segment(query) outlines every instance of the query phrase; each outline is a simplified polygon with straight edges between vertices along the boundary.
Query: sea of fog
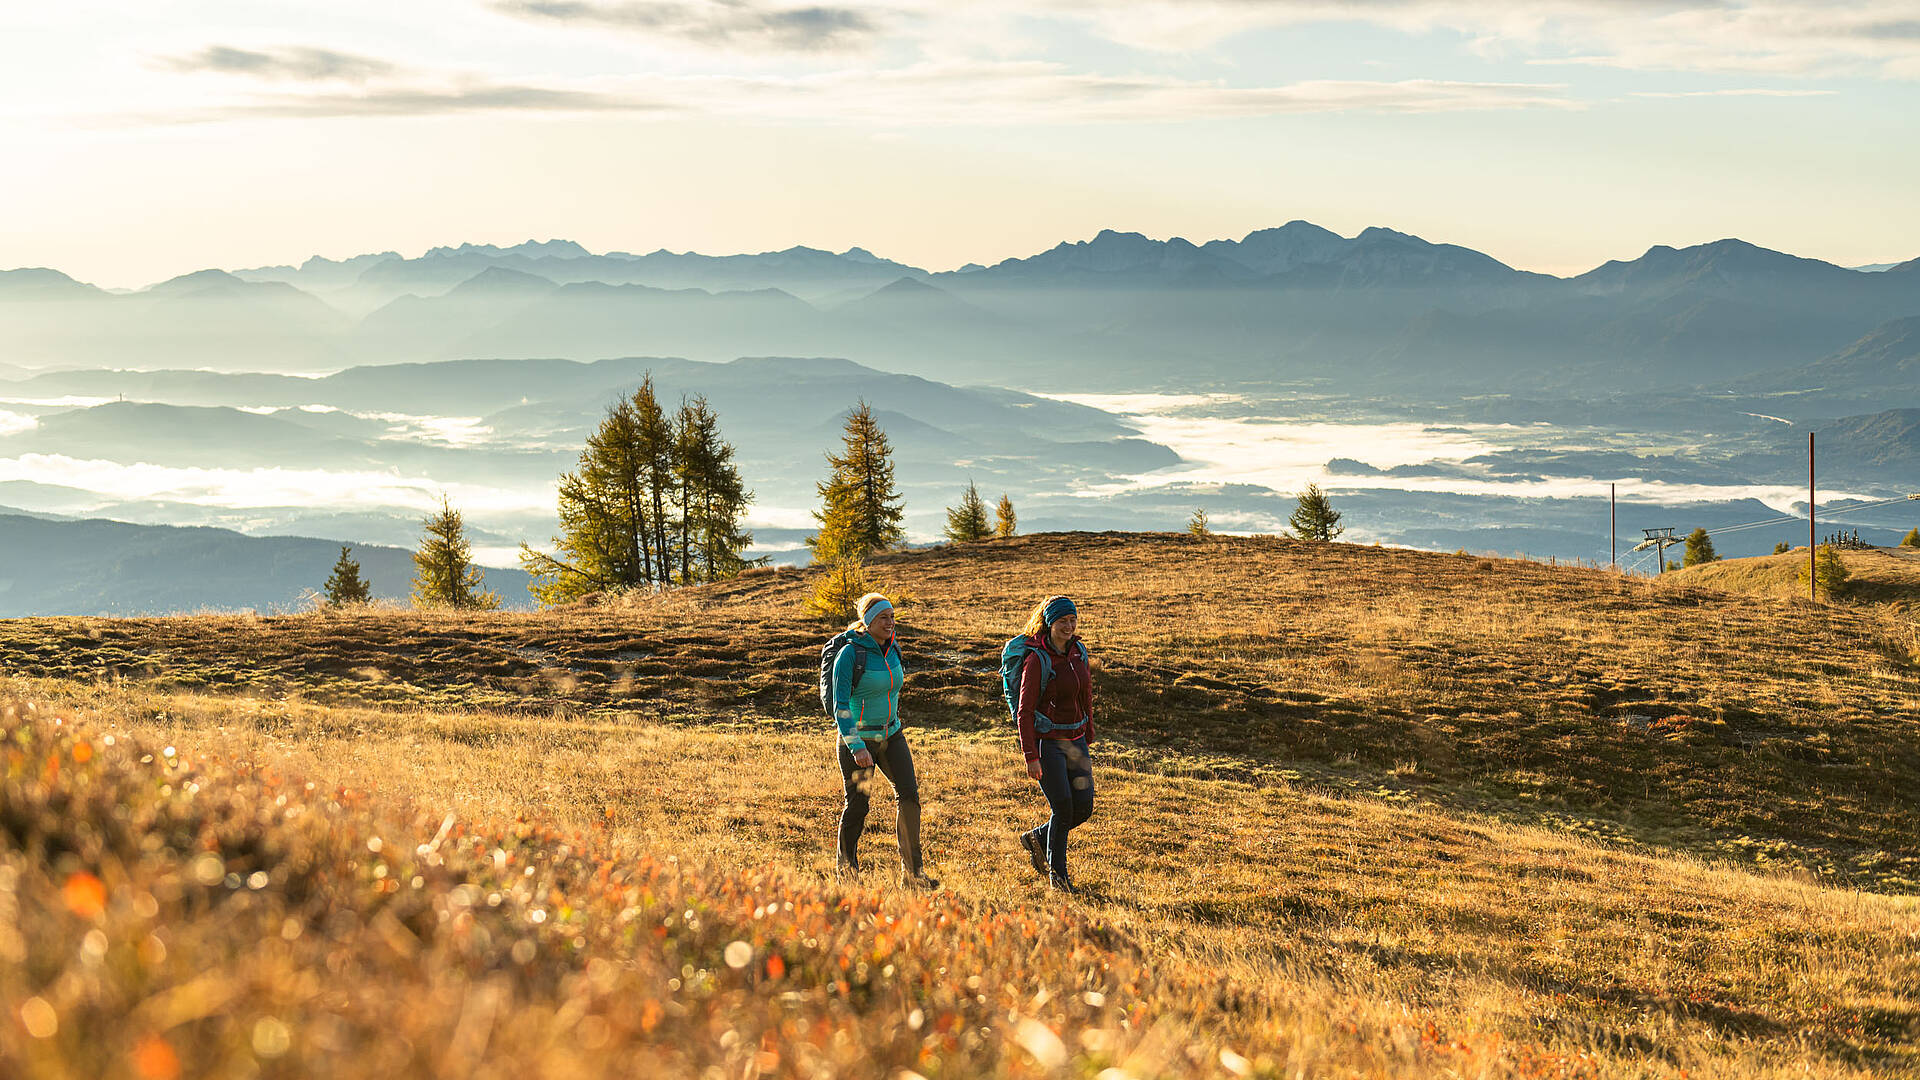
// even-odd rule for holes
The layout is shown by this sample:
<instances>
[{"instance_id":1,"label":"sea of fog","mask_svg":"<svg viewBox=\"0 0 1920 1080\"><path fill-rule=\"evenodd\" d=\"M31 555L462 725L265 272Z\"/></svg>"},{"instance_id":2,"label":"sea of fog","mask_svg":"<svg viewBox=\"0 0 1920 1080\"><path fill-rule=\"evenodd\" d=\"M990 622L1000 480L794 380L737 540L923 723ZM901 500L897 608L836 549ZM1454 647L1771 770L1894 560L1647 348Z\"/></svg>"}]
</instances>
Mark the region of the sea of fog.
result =
<instances>
[{"instance_id":1,"label":"sea of fog","mask_svg":"<svg viewBox=\"0 0 1920 1080\"><path fill-rule=\"evenodd\" d=\"M1785 514L1804 504L1804 488L1789 483L1730 485L1653 482L1630 476L1376 475L1328 464L1338 458L1383 471L1404 466L1457 466L1483 455L1519 450L1624 449L1619 432L1585 432L1544 424L1459 424L1368 416L1352 401L1331 412L1324 402L1209 394L1056 395L1058 399L1109 411L1149 440L1176 451L1180 464L1139 474L1068 480L1046 473L1024 490L1006 476L982 481L982 491L993 499L1006 483L1021 505L1073 504L1071 516L1055 515L1055 527L1124 528L1178 527L1178 520L1142 519L1141 501L1236 485L1289 496L1314 482L1334 496L1445 496L1484 500L1603 500L1614 483L1623 503L1674 505L1759 503ZM450 498L475 530L475 557L486 566L512 566L521 540L544 546L554 531L554 482L491 483L469 474L459 481L403 469L245 468L122 463L60 454L24 453L0 458L6 505L80 516L105 516L151 524L215 524L259 534L296 531L357 542L408 545L421 517ZM770 483L741 462L758 497L745 522L760 534L759 552L787 562L796 559L817 498L810 481ZM388 438L457 451L501 446L479 417L380 413L349 414L385 425ZM908 495L910 540L938 540L946 506L956 499L950 480L921 477L904 468L899 478ZM1270 500L1259 509L1225 500L1215 506L1214 524L1224 531L1277 531L1285 519ZM0 413L0 435L31 429L46 410L98 404L90 399L17 400ZM1376 500L1348 538L1404 542L1392 526L1399 502ZM1502 525L1491 508L1478 524ZM1822 493L1834 500L1862 497L1838 491ZM1050 518L1022 517L1046 528ZM56 501L30 506L33 495Z\"/></svg>"},{"instance_id":2,"label":"sea of fog","mask_svg":"<svg viewBox=\"0 0 1920 1080\"><path fill-rule=\"evenodd\" d=\"M1783 513L1805 508L1806 489L1800 484L1689 484L1647 480L1628 475L1548 477L1375 476L1333 472L1327 465L1337 459L1356 461L1382 471L1402 466L1461 463L1481 455L1553 445L1560 449L1604 450L1619 441L1594 431L1588 440L1553 424L1428 424L1412 421L1337 420L1301 417L1282 402L1260 402L1232 394L1075 394L1046 396L1102 409L1122 417L1146 439L1171 447L1183 460L1182 464L1086 487L1074 493L1088 499L1185 484L1251 484L1282 492L1299 492L1314 483L1329 491L1372 490L1556 499L1607 496L1611 483L1624 500L1653 503L1757 501ZM1833 500L1863 498L1848 491L1823 493Z\"/></svg>"}]
</instances>

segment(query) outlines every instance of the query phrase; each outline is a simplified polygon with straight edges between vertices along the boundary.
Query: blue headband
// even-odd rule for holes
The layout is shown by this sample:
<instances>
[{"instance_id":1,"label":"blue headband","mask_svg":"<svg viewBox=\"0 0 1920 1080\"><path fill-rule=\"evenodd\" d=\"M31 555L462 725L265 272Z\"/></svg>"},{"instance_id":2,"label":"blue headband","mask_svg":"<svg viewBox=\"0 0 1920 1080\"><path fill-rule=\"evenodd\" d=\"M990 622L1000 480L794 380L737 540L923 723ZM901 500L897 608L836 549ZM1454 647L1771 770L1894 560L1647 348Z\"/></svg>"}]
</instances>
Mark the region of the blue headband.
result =
<instances>
[{"instance_id":1,"label":"blue headband","mask_svg":"<svg viewBox=\"0 0 1920 1080\"><path fill-rule=\"evenodd\" d=\"M893 606L888 600L881 598L870 605L861 616L861 623L870 626L874 620L882 613L893 610Z\"/></svg>"},{"instance_id":2,"label":"blue headband","mask_svg":"<svg viewBox=\"0 0 1920 1080\"><path fill-rule=\"evenodd\" d=\"M1072 600L1065 596L1057 596L1046 602L1043 614L1043 621L1049 625L1064 617L1077 614L1077 610Z\"/></svg>"}]
</instances>

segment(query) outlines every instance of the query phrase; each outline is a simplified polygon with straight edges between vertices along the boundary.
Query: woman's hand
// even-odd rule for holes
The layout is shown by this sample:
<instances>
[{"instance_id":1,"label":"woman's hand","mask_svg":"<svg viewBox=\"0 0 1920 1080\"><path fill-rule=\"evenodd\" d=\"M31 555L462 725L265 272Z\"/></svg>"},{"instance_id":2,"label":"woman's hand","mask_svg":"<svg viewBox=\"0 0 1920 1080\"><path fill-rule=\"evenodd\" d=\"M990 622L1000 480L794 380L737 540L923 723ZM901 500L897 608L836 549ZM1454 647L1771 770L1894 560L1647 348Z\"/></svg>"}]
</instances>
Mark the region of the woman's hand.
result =
<instances>
[{"instance_id":1,"label":"woman's hand","mask_svg":"<svg viewBox=\"0 0 1920 1080\"><path fill-rule=\"evenodd\" d=\"M853 754L853 759L857 767L864 769L873 768L874 762L871 753L864 747Z\"/></svg>"},{"instance_id":2,"label":"woman's hand","mask_svg":"<svg viewBox=\"0 0 1920 1080\"><path fill-rule=\"evenodd\" d=\"M1027 773L1031 779L1038 781L1042 778L1043 772L1040 762L1036 761L1029 761L1027 764Z\"/></svg>"}]
</instances>

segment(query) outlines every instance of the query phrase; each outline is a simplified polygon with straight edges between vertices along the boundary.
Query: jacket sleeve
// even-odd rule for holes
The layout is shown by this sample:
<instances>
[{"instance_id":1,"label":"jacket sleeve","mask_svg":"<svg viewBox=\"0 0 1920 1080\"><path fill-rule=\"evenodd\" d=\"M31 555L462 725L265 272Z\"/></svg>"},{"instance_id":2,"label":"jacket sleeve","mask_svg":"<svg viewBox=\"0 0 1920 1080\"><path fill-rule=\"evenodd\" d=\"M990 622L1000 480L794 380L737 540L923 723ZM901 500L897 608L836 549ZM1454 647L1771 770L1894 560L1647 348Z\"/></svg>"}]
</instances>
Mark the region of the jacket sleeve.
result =
<instances>
[{"instance_id":1,"label":"jacket sleeve","mask_svg":"<svg viewBox=\"0 0 1920 1080\"><path fill-rule=\"evenodd\" d=\"M851 643L841 648L835 659L832 673L834 704L834 715L840 737L850 751L857 753L866 748L864 740L855 734L852 700L852 683L855 651L857 647Z\"/></svg>"},{"instance_id":2,"label":"jacket sleeve","mask_svg":"<svg viewBox=\"0 0 1920 1080\"><path fill-rule=\"evenodd\" d=\"M1019 709L1017 717L1017 726L1022 753L1028 764L1039 760L1039 741L1035 716L1044 680L1041 658L1030 649L1021 667L1019 690Z\"/></svg>"},{"instance_id":3,"label":"jacket sleeve","mask_svg":"<svg viewBox=\"0 0 1920 1080\"><path fill-rule=\"evenodd\" d=\"M1095 729L1092 706L1093 702L1093 690L1092 667L1089 654L1084 657L1087 670L1087 678L1085 684L1085 696L1082 702L1086 724L1084 731L1087 743L1090 747L1095 742Z\"/></svg>"}]
</instances>

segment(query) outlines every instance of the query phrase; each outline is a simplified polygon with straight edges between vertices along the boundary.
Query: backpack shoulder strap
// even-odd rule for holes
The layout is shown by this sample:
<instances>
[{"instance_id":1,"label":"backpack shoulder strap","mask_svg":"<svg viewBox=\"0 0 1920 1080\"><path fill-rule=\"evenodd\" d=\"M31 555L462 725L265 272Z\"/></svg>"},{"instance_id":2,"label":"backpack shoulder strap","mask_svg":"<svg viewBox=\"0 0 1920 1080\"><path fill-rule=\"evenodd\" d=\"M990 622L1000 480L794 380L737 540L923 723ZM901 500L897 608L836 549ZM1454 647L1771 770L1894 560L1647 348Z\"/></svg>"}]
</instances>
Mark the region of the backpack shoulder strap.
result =
<instances>
[{"instance_id":1,"label":"backpack shoulder strap","mask_svg":"<svg viewBox=\"0 0 1920 1080\"><path fill-rule=\"evenodd\" d=\"M1044 646L1030 649L1031 654L1037 656L1041 667L1042 683L1042 690L1051 683L1055 675L1054 666L1048 651Z\"/></svg>"}]
</instances>

